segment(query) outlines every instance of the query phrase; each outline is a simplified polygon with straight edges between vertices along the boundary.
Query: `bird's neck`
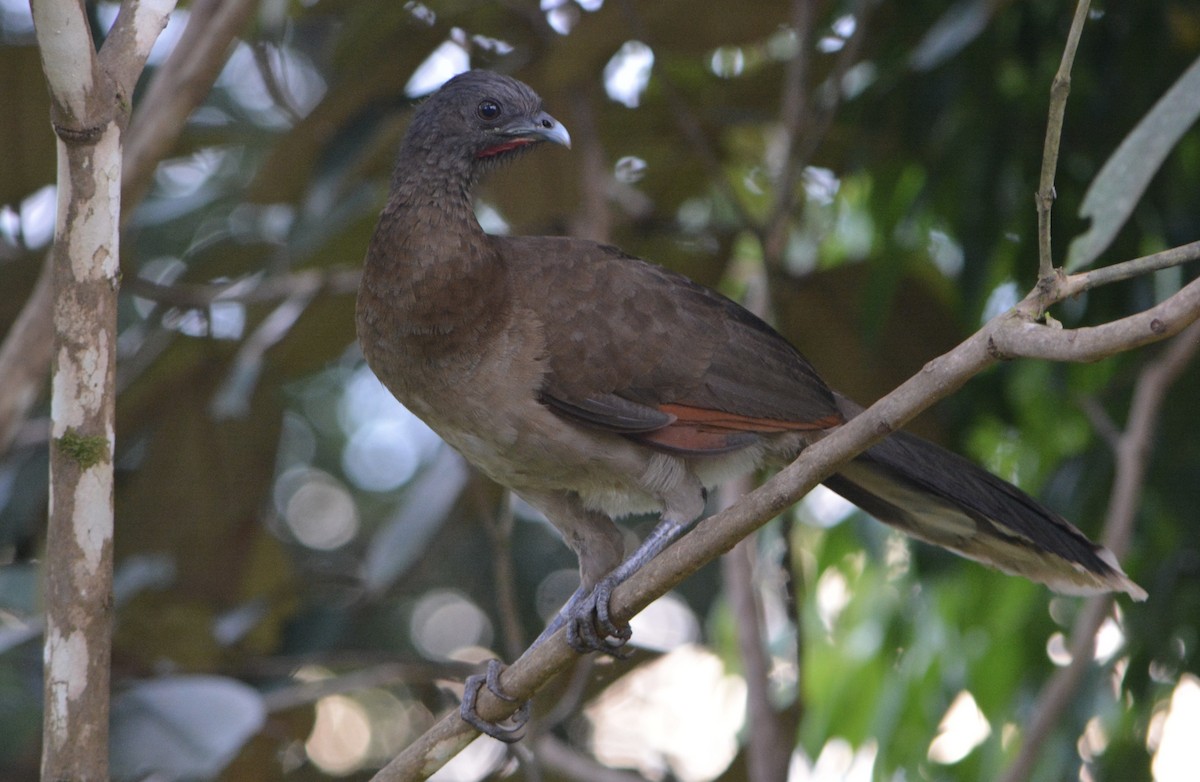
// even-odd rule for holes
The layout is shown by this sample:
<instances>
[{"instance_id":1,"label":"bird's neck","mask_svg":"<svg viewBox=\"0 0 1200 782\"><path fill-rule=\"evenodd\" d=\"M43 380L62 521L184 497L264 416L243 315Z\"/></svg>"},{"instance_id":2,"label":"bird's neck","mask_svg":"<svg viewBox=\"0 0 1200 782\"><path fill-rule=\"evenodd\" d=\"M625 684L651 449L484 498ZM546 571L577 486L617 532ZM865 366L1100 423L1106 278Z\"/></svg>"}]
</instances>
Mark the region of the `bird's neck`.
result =
<instances>
[{"instance_id":1,"label":"bird's neck","mask_svg":"<svg viewBox=\"0 0 1200 782\"><path fill-rule=\"evenodd\" d=\"M389 198L376 231L376 237L398 242L403 246L423 250L422 243L450 232L457 236L483 240L485 236L474 215L471 194L474 183L473 168L465 161L454 159L448 160L421 146L408 146L401 152L391 178ZM423 258L413 258L419 264Z\"/></svg>"},{"instance_id":2,"label":"bird's neck","mask_svg":"<svg viewBox=\"0 0 1200 782\"><path fill-rule=\"evenodd\" d=\"M392 178L391 195L379 219L369 247L359 299L359 325L365 353L373 349L372 343L390 343L417 360L468 352L485 343L507 312L508 292L505 266L493 238L484 233L474 215L470 193L473 180L469 167L451 164L432 156L412 153L403 155Z\"/></svg>"}]
</instances>

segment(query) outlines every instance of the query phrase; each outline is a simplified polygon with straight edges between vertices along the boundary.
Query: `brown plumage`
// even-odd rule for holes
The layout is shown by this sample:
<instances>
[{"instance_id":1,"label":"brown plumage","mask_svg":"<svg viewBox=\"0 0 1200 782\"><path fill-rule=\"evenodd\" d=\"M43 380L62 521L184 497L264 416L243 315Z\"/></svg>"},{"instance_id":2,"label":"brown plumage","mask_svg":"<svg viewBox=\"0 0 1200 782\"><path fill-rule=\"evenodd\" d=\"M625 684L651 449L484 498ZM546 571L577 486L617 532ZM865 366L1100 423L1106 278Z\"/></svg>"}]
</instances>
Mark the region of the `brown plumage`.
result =
<instances>
[{"instance_id":1,"label":"brown plumage","mask_svg":"<svg viewBox=\"0 0 1200 782\"><path fill-rule=\"evenodd\" d=\"M472 214L471 187L488 168L544 140L569 146L569 136L527 85L497 74L473 71L452 79L417 110L400 152L390 196L370 245L357 310L359 337L367 362L392 393L482 471L545 513L579 557L582 586L544 636L565 623L575 648L613 650L629 635L606 615L610 590L688 528L703 513L705 487L761 465L789 461L806 445L861 410L829 389L802 355L769 326L730 300L681 276L601 244L570 238L489 236ZM1018 489L935 445L901 433L870 449L826 484L884 521L927 541L1066 592L1124 591L1140 599L1146 594L1123 574L1111 554ZM636 511L659 511L662 523L627 561L612 517Z\"/></svg>"}]
</instances>

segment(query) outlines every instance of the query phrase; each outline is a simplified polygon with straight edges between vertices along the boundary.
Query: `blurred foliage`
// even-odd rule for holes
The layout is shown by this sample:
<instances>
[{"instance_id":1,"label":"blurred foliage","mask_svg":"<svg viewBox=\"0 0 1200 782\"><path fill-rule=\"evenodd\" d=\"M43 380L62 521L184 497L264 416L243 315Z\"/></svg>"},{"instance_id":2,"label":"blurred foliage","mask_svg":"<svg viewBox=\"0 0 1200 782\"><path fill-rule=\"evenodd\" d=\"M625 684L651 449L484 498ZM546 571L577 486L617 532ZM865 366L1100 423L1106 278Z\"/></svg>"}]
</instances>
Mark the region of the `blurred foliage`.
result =
<instances>
[{"instance_id":1,"label":"blurred foliage","mask_svg":"<svg viewBox=\"0 0 1200 782\"><path fill-rule=\"evenodd\" d=\"M503 495L469 472L375 385L354 348L352 295L327 294L188 311L128 295L122 298L117 500L118 605L115 650L114 770L135 778L160 752L172 773L234 780L363 778L456 701L450 682L464 675L463 661L513 653L494 561L510 550L523 645L571 588L572 555L518 504L508 532ZM779 106L786 61L798 48L787 2L695 3L672 0L377 3L365 0L268 1L123 236L123 276L169 283L286 279L293 271L356 268L384 197L391 158L414 100L404 89L424 63L458 60L513 73L535 87L577 140L574 152L540 151L494 177L481 189L481 209L513 232L595 235L738 296L752 294L763 275L760 233L778 187ZM885 393L1035 280L1034 201L1050 85L1070 18L1062 3L917 0L909 3L820 3L809 51L812 106L819 106L852 30L864 27L859 60L841 79L843 98L802 179L781 263L766 270L774 320L836 387L866 402ZM1055 670L1046 645L1069 627L1080 603L907 541L860 517L821 522L802 504L783 527L789 546L762 545L764 562L791 566L799 622L771 625L779 704L802 714L796 745L814 760L838 738L871 755L876 779L993 779L1011 760L1038 689ZM1128 572L1152 594L1147 604L1122 604L1121 646L1089 675L1071 709L1049 738L1035 779L1149 779L1148 731L1183 673L1200 671L1200 551L1194 531L1200 496L1200 439L1194 435L1200 371L1193 365L1174 388L1154 441ZM996 367L914 426L1023 485L1095 536L1104 516L1114 460L1085 403L1122 425L1139 371L1155 348L1084 367L1022 362ZM1200 52L1200 9L1193 2L1098 4L1082 35L1066 117L1053 224L1059 261L1086 224L1076 216L1088 185L1117 145ZM33 422L0 466L0 777L36 779L41 694L35 588L46 492L44 435ZM10 324L30 291L45 247L46 210L34 195L54 181L53 145L36 51L21 4L0 4L0 74L7 106L0 124L0 322ZM1169 155L1100 265L1194 240L1199 234L1200 135L1191 130ZM1095 291L1054 312L1068 326L1100 322L1146 307L1197 274L1187 267ZM741 668L716 569L706 568L679 591L730 670ZM927 754L943 717L960 692L969 691L991 731L958 763L934 763ZM653 71L634 108L608 97L605 72L630 40L653 52ZM360 726L353 747L321 745L322 720ZM589 750L582 716L555 729L582 754ZM1081 736L1092 721L1107 739L1081 756ZM190 720L199 702L238 719ZM602 670L609 681L654 654ZM563 689L555 685L537 706L545 715ZM99 31L115 6L92 5ZM743 762L711 773L744 780ZM147 708L168 717L147 729Z\"/></svg>"}]
</instances>

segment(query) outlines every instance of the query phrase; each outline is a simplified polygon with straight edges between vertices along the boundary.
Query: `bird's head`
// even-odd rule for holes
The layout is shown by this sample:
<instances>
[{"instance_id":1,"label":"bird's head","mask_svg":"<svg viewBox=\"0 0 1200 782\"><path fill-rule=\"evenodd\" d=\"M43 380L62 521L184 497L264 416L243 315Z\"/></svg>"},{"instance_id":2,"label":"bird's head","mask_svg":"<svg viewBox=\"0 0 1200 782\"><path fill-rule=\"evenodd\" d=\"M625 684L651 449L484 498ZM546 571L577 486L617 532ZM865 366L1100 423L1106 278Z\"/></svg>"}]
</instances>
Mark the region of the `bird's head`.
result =
<instances>
[{"instance_id":1,"label":"bird's head","mask_svg":"<svg viewBox=\"0 0 1200 782\"><path fill-rule=\"evenodd\" d=\"M502 159L515 152L544 141L570 146L570 136L563 125L543 109L540 97L527 85L510 77L487 71L474 70L460 74L447 82L418 108L406 137L406 147L450 153L461 162L469 162L472 168Z\"/></svg>"}]
</instances>

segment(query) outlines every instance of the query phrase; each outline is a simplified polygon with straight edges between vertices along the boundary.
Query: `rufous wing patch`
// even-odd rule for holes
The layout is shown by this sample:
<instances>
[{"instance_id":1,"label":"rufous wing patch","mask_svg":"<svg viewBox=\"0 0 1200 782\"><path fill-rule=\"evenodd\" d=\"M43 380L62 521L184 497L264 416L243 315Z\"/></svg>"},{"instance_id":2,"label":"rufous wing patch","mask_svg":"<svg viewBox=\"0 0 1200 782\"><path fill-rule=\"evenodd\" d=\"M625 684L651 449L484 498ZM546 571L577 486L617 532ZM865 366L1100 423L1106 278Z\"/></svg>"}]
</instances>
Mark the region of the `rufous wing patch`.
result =
<instances>
[{"instance_id":1,"label":"rufous wing patch","mask_svg":"<svg viewBox=\"0 0 1200 782\"><path fill-rule=\"evenodd\" d=\"M776 434L791 431L809 431L829 428L844 422L840 416L834 415L811 421L789 421L749 416L681 404L664 404L658 406L658 410L675 418L670 424L652 431L637 433L633 438L650 446L671 452L696 455L725 453L749 446L757 440L759 435Z\"/></svg>"},{"instance_id":2,"label":"rufous wing patch","mask_svg":"<svg viewBox=\"0 0 1200 782\"><path fill-rule=\"evenodd\" d=\"M844 419L837 413L817 419L802 421L792 421L769 418L747 416L729 412L673 403L658 405L660 411L675 416L676 420L671 426L690 425L709 427L720 430L728 430L761 433L777 433L789 431L807 431L828 429L843 423Z\"/></svg>"}]
</instances>

